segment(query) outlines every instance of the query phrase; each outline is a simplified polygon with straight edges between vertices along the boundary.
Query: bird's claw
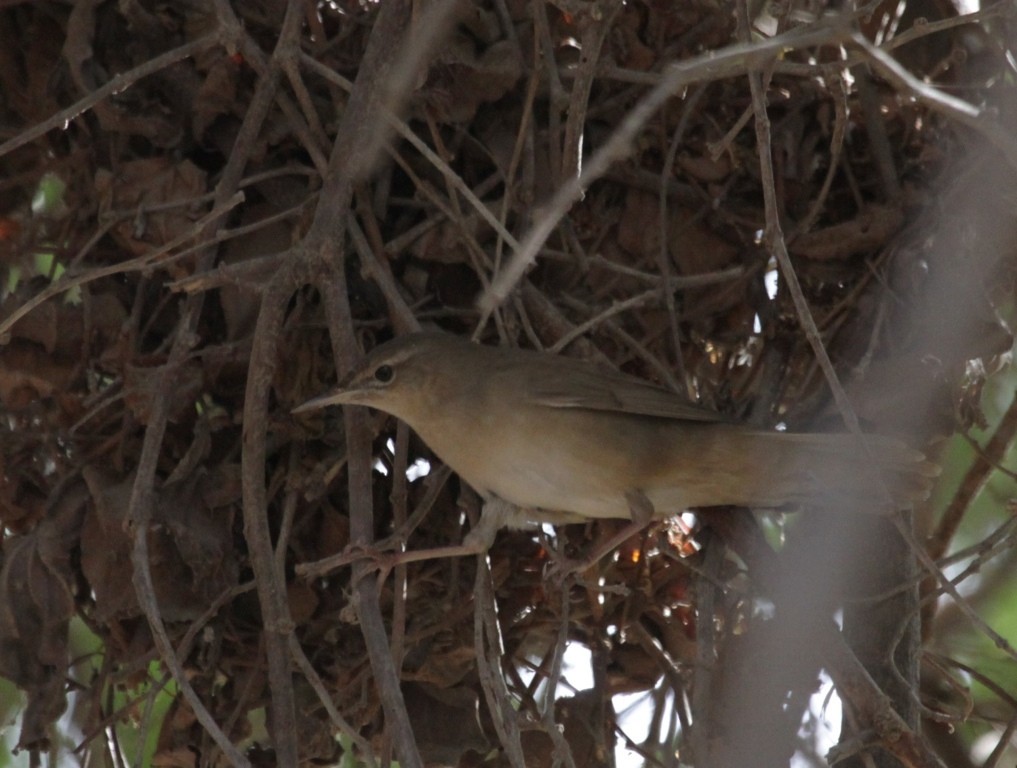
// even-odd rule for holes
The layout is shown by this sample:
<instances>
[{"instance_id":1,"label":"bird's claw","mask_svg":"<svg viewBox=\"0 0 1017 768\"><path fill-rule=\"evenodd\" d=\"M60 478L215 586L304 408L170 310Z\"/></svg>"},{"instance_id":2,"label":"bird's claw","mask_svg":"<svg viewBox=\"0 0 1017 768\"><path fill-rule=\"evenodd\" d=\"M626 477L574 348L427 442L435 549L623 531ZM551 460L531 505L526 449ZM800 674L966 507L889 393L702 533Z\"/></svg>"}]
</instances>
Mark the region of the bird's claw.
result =
<instances>
[{"instance_id":1,"label":"bird's claw","mask_svg":"<svg viewBox=\"0 0 1017 768\"><path fill-rule=\"evenodd\" d=\"M391 548L385 546L369 545L356 543L347 545L343 551L343 560L351 565L358 565L366 571L377 571L380 582L384 580L395 564L397 553L393 552Z\"/></svg>"},{"instance_id":2,"label":"bird's claw","mask_svg":"<svg viewBox=\"0 0 1017 768\"><path fill-rule=\"evenodd\" d=\"M558 587L564 587L569 582L578 581L578 575L586 567L583 561L570 558L559 551L545 547L549 558L543 570L543 579L552 585Z\"/></svg>"}]
</instances>

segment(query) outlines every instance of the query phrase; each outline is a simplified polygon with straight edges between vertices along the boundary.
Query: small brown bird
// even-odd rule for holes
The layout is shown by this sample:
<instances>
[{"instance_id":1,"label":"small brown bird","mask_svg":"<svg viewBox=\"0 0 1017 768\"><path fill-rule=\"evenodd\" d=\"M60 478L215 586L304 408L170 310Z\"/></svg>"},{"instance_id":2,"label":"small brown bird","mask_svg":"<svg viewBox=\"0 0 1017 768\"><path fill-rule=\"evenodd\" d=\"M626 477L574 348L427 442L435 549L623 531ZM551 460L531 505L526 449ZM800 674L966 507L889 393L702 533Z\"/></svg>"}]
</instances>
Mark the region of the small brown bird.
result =
<instances>
[{"instance_id":1,"label":"small brown bird","mask_svg":"<svg viewBox=\"0 0 1017 768\"><path fill-rule=\"evenodd\" d=\"M596 518L646 519L671 515L692 507L727 505L774 508L794 504L885 513L926 497L937 469L919 452L890 437L763 431L725 422L724 417L691 404L663 388L590 363L539 352L476 345L462 338L438 333L414 333L375 348L335 391L301 405L294 413L336 404L355 404L377 408L404 420L442 460L484 497L487 529L482 535L489 545L497 527L518 520L501 501L518 508L526 520L558 522Z\"/></svg>"}]
</instances>

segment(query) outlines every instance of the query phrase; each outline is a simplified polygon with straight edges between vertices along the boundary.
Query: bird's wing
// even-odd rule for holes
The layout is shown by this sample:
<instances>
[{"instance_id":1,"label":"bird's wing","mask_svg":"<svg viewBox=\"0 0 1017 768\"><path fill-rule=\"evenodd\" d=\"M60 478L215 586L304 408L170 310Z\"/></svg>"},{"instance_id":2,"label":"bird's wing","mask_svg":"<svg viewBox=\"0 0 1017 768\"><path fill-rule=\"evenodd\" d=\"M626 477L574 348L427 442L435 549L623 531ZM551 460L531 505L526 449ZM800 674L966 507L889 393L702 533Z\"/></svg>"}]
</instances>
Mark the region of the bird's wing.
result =
<instances>
[{"instance_id":1,"label":"bird's wing","mask_svg":"<svg viewBox=\"0 0 1017 768\"><path fill-rule=\"evenodd\" d=\"M581 363L561 370L548 371L526 383L527 399L534 404L547 407L584 409L705 422L727 421L723 415L692 404L671 391L623 374L600 370Z\"/></svg>"}]
</instances>

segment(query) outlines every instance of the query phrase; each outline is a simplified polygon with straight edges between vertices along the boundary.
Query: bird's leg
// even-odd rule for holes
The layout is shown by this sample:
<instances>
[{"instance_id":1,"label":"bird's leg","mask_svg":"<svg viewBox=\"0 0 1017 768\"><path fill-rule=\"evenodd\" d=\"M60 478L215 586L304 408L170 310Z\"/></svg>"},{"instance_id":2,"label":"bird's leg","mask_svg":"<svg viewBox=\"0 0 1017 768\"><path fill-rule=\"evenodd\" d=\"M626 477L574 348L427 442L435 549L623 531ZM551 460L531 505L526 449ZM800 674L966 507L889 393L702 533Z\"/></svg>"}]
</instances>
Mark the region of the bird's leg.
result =
<instances>
[{"instance_id":1,"label":"bird's leg","mask_svg":"<svg viewBox=\"0 0 1017 768\"><path fill-rule=\"evenodd\" d=\"M656 511L651 501L644 492L638 489L630 489L624 494L630 510L631 522L626 525L605 541L599 542L591 553L581 560L564 560L560 562L552 563L547 574L551 579L563 579L571 575L582 573L594 565L620 545L643 530L656 516Z\"/></svg>"},{"instance_id":2,"label":"bird's leg","mask_svg":"<svg viewBox=\"0 0 1017 768\"><path fill-rule=\"evenodd\" d=\"M373 557L382 567L389 569L396 565L429 560L456 557L473 556L486 553L492 545L496 534L500 526L483 512L478 523L464 538L461 544L417 550L409 550L378 554Z\"/></svg>"},{"instance_id":3,"label":"bird's leg","mask_svg":"<svg viewBox=\"0 0 1017 768\"><path fill-rule=\"evenodd\" d=\"M517 522L525 513L514 505L497 497L492 497L484 502L479 521L464 538L461 544L417 550L385 551L387 545L392 546L391 538L377 547L350 545L341 554L316 563L297 565L297 573L303 576L316 577L358 560L371 559L382 581L395 565L452 557L471 556L486 553L492 546L497 532L503 527Z\"/></svg>"},{"instance_id":4,"label":"bird's leg","mask_svg":"<svg viewBox=\"0 0 1017 768\"><path fill-rule=\"evenodd\" d=\"M498 531L507 526L515 524L519 517L521 511L518 507L496 496L492 496L484 501L480 517L477 523L464 538L461 546L471 548L471 553L475 554L488 551L492 546Z\"/></svg>"},{"instance_id":5,"label":"bird's leg","mask_svg":"<svg viewBox=\"0 0 1017 768\"><path fill-rule=\"evenodd\" d=\"M472 556L486 553L492 546L498 531L507 526L517 525L527 514L515 505L496 496L492 496L484 501L478 522L463 539L461 544L427 549L374 555L382 568L389 568L398 564L451 557Z\"/></svg>"},{"instance_id":6,"label":"bird's leg","mask_svg":"<svg viewBox=\"0 0 1017 768\"><path fill-rule=\"evenodd\" d=\"M643 491L636 489L628 489L624 495L629 508L631 517L633 524L637 524L640 528L646 526L655 516L655 509L652 502Z\"/></svg>"}]
</instances>

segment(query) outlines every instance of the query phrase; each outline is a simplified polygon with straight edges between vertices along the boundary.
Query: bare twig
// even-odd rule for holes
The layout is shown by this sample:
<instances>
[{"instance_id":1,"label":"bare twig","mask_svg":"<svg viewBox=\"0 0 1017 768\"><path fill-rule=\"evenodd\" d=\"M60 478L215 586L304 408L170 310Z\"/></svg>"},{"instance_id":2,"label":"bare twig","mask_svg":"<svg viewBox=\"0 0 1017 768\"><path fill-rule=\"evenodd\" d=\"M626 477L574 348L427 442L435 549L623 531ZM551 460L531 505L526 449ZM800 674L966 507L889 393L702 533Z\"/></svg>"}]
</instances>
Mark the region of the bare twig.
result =
<instances>
[{"instance_id":1,"label":"bare twig","mask_svg":"<svg viewBox=\"0 0 1017 768\"><path fill-rule=\"evenodd\" d=\"M219 44L223 37L219 27L216 31L147 61L132 70L116 75L108 82L74 104L31 128L19 132L17 136L0 145L0 157L5 155L27 144L51 130L62 127L103 100L124 91L143 78L160 71L184 59L192 57Z\"/></svg>"},{"instance_id":2,"label":"bare twig","mask_svg":"<svg viewBox=\"0 0 1017 768\"><path fill-rule=\"evenodd\" d=\"M937 560L943 556L956 533L973 500L985 486L996 465L1000 463L1007 454L1017 438L1017 397L1015 397L980 455L977 456L962 481L960 487L941 517L927 545L929 557Z\"/></svg>"},{"instance_id":3,"label":"bare twig","mask_svg":"<svg viewBox=\"0 0 1017 768\"><path fill-rule=\"evenodd\" d=\"M1017 140L1012 132L984 110L948 94L916 78L886 52L870 43L865 37L858 33L854 33L851 40L868 55L874 69L899 88L916 96L930 109L945 115L974 130L989 140L1002 154L1013 169L1017 171Z\"/></svg>"},{"instance_id":4,"label":"bare twig","mask_svg":"<svg viewBox=\"0 0 1017 768\"><path fill-rule=\"evenodd\" d=\"M657 84L626 116L607 142L589 159L579 177L570 179L561 186L516 251L510 263L496 278L490 290L481 297L480 308L486 315L504 300L529 266L533 264L540 249L560 220L593 181L601 177L613 163L626 156L637 133L668 99L685 87L700 82L706 82L742 73L785 50L837 42L849 34L838 19L829 24L819 24L804 30L798 30L762 42L730 46L719 53L714 51L689 61L672 65Z\"/></svg>"}]
</instances>

